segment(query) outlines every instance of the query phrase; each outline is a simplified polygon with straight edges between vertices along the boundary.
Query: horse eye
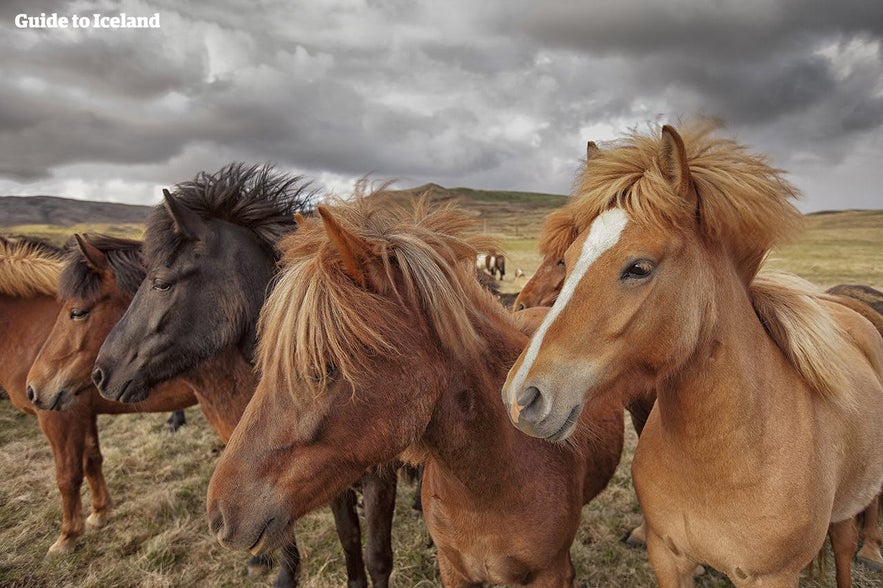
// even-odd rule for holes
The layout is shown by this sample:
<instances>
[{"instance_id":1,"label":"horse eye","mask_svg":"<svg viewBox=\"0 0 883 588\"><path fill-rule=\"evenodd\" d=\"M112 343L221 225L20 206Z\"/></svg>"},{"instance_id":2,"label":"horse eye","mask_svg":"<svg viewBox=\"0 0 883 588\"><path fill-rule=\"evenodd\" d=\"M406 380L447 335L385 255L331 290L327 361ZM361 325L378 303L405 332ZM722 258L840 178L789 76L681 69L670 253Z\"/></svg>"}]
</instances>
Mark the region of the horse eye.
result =
<instances>
[{"instance_id":1,"label":"horse eye","mask_svg":"<svg viewBox=\"0 0 883 588\"><path fill-rule=\"evenodd\" d=\"M565 267L565 261L566 260L562 259L558 261L557 265L560 267Z\"/></svg>"},{"instance_id":2,"label":"horse eye","mask_svg":"<svg viewBox=\"0 0 883 588\"><path fill-rule=\"evenodd\" d=\"M656 266L651 261L644 259L632 263L621 273L621 279L640 279L648 277L652 272Z\"/></svg>"},{"instance_id":3,"label":"horse eye","mask_svg":"<svg viewBox=\"0 0 883 588\"><path fill-rule=\"evenodd\" d=\"M169 282L164 281L158 278L153 280L152 289L163 292L167 291L171 288L172 284Z\"/></svg>"},{"instance_id":4,"label":"horse eye","mask_svg":"<svg viewBox=\"0 0 883 588\"><path fill-rule=\"evenodd\" d=\"M84 318L89 314L89 310L85 310L77 308L72 308L70 311L70 319L75 320L80 320Z\"/></svg>"}]
</instances>

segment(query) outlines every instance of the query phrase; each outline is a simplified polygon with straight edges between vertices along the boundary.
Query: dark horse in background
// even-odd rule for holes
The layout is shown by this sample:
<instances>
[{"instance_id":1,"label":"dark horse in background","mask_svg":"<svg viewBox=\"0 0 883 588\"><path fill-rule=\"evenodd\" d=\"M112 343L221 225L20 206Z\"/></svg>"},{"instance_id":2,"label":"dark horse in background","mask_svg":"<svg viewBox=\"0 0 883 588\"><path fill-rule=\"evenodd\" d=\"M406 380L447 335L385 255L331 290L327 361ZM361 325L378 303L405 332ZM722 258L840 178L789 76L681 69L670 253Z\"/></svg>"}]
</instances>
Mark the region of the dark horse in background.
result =
<instances>
[{"instance_id":1,"label":"dark horse in background","mask_svg":"<svg viewBox=\"0 0 883 588\"><path fill-rule=\"evenodd\" d=\"M229 408L231 433L258 383L252 365L258 315L273 282L278 260L277 240L298 228L293 216L310 208L313 195L301 178L282 175L271 168L230 164L214 174L201 173L192 181L177 185L149 215L143 246L147 273L124 316L109 333L96 359L93 380L104 397L130 402L147 397L158 383L182 375L202 395L225 395L236 399ZM375 586L386 586L392 567L390 536L396 477L371 471L361 479L368 525L367 565ZM332 500L332 509L346 557L349 586L367 586L354 490L348 488ZM295 585L300 560L296 544L290 535L277 585Z\"/></svg>"}]
</instances>

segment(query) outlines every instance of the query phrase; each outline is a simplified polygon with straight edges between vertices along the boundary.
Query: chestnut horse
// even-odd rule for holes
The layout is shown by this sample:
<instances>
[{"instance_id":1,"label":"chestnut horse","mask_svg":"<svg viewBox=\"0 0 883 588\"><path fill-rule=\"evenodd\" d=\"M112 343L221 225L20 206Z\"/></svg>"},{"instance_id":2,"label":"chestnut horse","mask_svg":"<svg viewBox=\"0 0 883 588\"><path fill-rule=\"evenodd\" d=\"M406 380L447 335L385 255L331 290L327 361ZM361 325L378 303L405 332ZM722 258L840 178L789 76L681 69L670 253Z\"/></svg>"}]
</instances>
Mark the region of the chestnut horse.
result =
<instances>
[{"instance_id":1,"label":"chestnut horse","mask_svg":"<svg viewBox=\"0 0 883 588\"><path fill-rule=\"evenodd\" d=\"M635 134L618 146L592 157L578 185L580 209L574 212L584 229L565 255L567 276L558 299L509 373L502 395L514 425L531 435L551 439L567 439L586 402L627 393L637 385L657 388L657 400L634 455L632 476L648 524L648 556L661 586L691 586L693 566L704 562L725 573L738 586L797 586L801 569L815 557L829 532L835 554L838 587L850 586L850 562L858 541L852 518L874 500L883 485L883 339L870 322L844 304L793 277L755 275L768 251L800 227L801 216L789 199L797 193L765 160L731 141L715 137L713 123L694 123L686 127L683 138L670 125L649 136Z\"/></svg>"},{"instance_id":2,"label":"chestnut horse","mask_svg":"<svg viewBox=\"0 0 883 588\"><path fill-rule=\"evenodd\" d=\"M541 263L516 298L514 308L518 310L540 306L551 307L559 295L565 279L564 260L565 253L585 227L579 227L575 211L581 207L578 196L570 202L549 214L545 219L538 246L542 256ZM858 560L871 568L883 570L883 557L880 552L883 541L879 527L879 510L877 504L871 504L862 515L862 548L857 555ZM830 288L827 292L857 299L874 309L869 316L866 308L864 315L877 325L883 320L883 293L865 285L840 285ZM656 396L654 392L647 395L639 396L628 405L636 432L640 434ZM626 540L629 545L637 546L645 544L645 531L643 524L630 533ZM586 165L601 149L590 140L587 144ZM877 329L883 334L883 325Z\"/></svg>"},{"instance_id":3,"label":"chestnut horse","mask_svg":"<svg viewBox=\"0 0 883 588\"><path fill-rule=\"evenodd\" d=\"M295 521L353 482L366 467L387 461L404 452L425 464L422 492L424 519L437 549L441 578L446 586L472 586L484 582L553 586L572 585L574 576L569 550L579 524L582 506L605 487L619 460L624 438L620 405L601 402L585 411L586 426L570 444L551 444L528 437L510 427L497 395L510 365L528 341L505 309L474 279L474 258L487 239L468 235L475 222L470 216L450 208L405 210L374 195L332 208L319 208L321 219L311 219L283 244L285 269L262 312L258 352L259 386L213 475L207 501L211 529L225 546L261 552L283 542Z\"/></svg>"},{"instance_id":4,"label":"chestnut horse","mask_svg":"<svg viewBox=\"0 0 883 588\"><path fill-rule=\"evenodd\" d=\"M8 393L13 404L23 412L34 415L52 450L58 487L62 497L62 522L60 536L49 549L49 554L61 554L73 551L84 527L80 489L85 476L92 495L91 511L84 523L93 529L103 526L108 518L111 500L103 474L96 415L107 414L176 410L195 404L197 400L188 389L168 389L147 403L128 405L103 400L91 385L77 390L83 400L69 411L62 412L36 409L27 396L26 385L28 370L50 331L62 305L55 299L64 256L62 250L43 242L25 238L0 238L0 331L0 384Z\"/></svg>"},{"instance_id":5,"label":"chestnut horse","mask_svg":"<svg viewBox=\"0 0 883 588\"><path fill-rule=\"evenodd\" d=\"M201 402L217 408L220 436L225 443L239 421L258 383L251 364L258 313L272 284L277 266L277 239L297 229L294 216L311 206L312 195L303 179L279 173L271 167L230 164L214 174L199 173L193 181L180 184L149 215L144 244L146 278L140 282L129 307L104 340L96 358L93 379L104 396L129 402L146 397L157 384L179 376L193 385ZM385 587L392 569L391 524L395 501L395 472L369 472L362 481L368 533L366 560L373 584ZM350 587L367 585L354 492L344 488L331 504L345 556ZM291 534L276 585L295 584L300 559Z\"/></svg>"}]
</instances>

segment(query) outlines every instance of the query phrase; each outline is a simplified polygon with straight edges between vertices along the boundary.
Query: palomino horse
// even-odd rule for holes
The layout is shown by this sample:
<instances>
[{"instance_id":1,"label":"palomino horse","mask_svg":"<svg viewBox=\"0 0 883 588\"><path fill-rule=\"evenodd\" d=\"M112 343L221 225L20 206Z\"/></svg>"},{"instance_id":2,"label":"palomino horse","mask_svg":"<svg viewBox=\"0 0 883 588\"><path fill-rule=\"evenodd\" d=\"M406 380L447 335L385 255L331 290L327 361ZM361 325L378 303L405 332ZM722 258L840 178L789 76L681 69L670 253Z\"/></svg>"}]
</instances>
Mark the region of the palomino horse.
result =
<instances>
[{"instance_id":1,"label":"palomino horse","mask_svg":"<svg viewBox=\"0 0 883 588\"><path fill-rule=\"evenodd\" d=\"M582 232L566 254L567 276L559 297L508 376L502 395L515 425L529 434L550 439L568 438L586 402L622 394L636 385L656 388L658 398L633 457L633 479L648 525L648 553L660 586L691 586L695 563L706 563L725 573L738 586L796 586L801 569L813 559L829 531L835 554L838 587L850 586L850 561L857 544L853 517L875 499L883 484L883 340L871 324L857 313L795 278L755 276L767 252L800 225L801 216L789 201L796 191L764 160L731 141L713 137L713 124L688 125L684 139L669 125L653 136L637 135L591 159L578 187Z\"/></svg>"},{"instance_id":2,"label":"palomino horse","mask_svg":"<svg viewBox=\"0 0 883 588\"><path fill-rule=\"evenodd\" d=\"M177 185L174 196L166 192L164 203L156 207L149 216L144 245L147 273L124 315L108 334L96 358L93 380L106 397L131 401L148 396L156 384L178 376L192 383L201 401L216 406L223 425L222 440L228 441L258 383L251 364L258 313L271 286L277 266L277 239L296 229L294 214L306 209L313 200L303 180L276 172L272 168L232 164L213 174L200 173L193 181ZM372 471L362 481L368 527L367 567L375 586L386 586L392 568L391 523L395 500L396 476ZM344 549L350 586L367 586L354 491L345 489L332 503L338 534ZM288 536L289 544L277 584L294 584L299 562L293 536Z\"/></svg>"},{"instance_id":3,"label":"palomino horse","mask_svg":"<svg viewBox=\"0 0 883 588\"><path fill-rule=\"evenodd\" d=\"M527 437L511 427L497 397L508 368L528 340L505 309L475 279L472 260L487 240L467 234L474 222L468 215L449 209L407 211L374 195L331 209L319 208L321 219L311 219L285 243L284 271L261 316L258 366L263 378L212 477L207 502L211 528L224 545L261 552L283 542L295 521L346 487L369 465L386 462L406 450L413 460L425 461L422 494L425 522L436 546L442 582L448 586L472 586L484 582L559 586L572 584L574 573L568 550L579 525L581 506L605 487L619 460L624 429L620 406L600 403L587 409L584 421L593 421L568 444L551 444Z\"/></svg>"},{"instance_id":4,"label":"palomino horse","mask_svg":"<svg viewBox=\"0 0 883 588\"><path fill-rule=\"evenodd\" d=\"M11 239L0 237L0 330L0 384L8 393L13 404L24 412L35 416L52 449L58 486L62 499L62 522L60 535L49 550L50 554L72 552L84 528L81 489L84 477L88 483L92 497L91 511L84 523L93 528L104 526L108 518L111 500L103 474L96 415L102 413L142 412L175 410L196 404L196 399L188 389L166 389L146 403L127 405L107 401L101 398L92 386L77 390L83 400L69 411L62 412L36 409L27 396L26 385L28 370L50 331L61 306L55 298L62 266L63 251L45 243L23 238Z\"/></svg>"}]
</instances>

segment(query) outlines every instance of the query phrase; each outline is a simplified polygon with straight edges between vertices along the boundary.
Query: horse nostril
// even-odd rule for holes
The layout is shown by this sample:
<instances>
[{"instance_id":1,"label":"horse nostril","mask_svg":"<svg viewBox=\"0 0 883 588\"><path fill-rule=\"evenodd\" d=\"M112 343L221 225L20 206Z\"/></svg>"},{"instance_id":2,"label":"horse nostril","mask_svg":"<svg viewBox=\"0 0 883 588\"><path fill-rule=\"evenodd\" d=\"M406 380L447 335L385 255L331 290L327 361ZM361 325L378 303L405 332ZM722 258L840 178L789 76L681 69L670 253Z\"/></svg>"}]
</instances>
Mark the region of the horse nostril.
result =
<instances>
[{"instance_id":1,"label":"horse nostril","mask_svg":"<svg viewBox=\"0 0 883 588\"><path fill-rule=\"evenodd\" d=\"M216 512L210 513L209 520L209 524L211 532L215 535L219 535L224 528L224 517L219 508Z\"/></svg>"},{"instance_id":2,"label":"horse nostril","mask_svg":"<svg viewBox=\"0 0 883 588\"><path fill-rule=\"evenodd\" d=\"M32 386L30 385L29 384L26 388L26 395L29 401L33 403L35 402L36 398L36 394Z\"/></svg>"},{"instance_id":3,"label":"horse nostril","mask_svg":"<svg viewBox=\"0 0 883 588\"><path fill-rule=\"evenodd\" d=\"M105 381L105 376L101 368L95 368L91 375L92 382L100 391Z\"/></svg>"},{"instance_id":4,"label":"horse nostril","mask_svg":"<svg viewBox=\"0 0 883 588\"><path fill-rule=\"evenodd\" d=\"M523 303L519 303L516 308L515 310L517 311L521 311L525 309L526 308L524 304Z\"/></svg>"},{"instance_id":5,"label":"horse nostril","mask_svg":"<svg viewBox=\"0 0 883 588\"><path fill-rule=\"evenodd\" d=\"M518 396L516 400L520 408L519 420L524 420L530 422L535 422L543 418L542 410L544 402L542 394L538 388L534 386L530 386L522 391Z\"/></svg>"}]
</instances>

